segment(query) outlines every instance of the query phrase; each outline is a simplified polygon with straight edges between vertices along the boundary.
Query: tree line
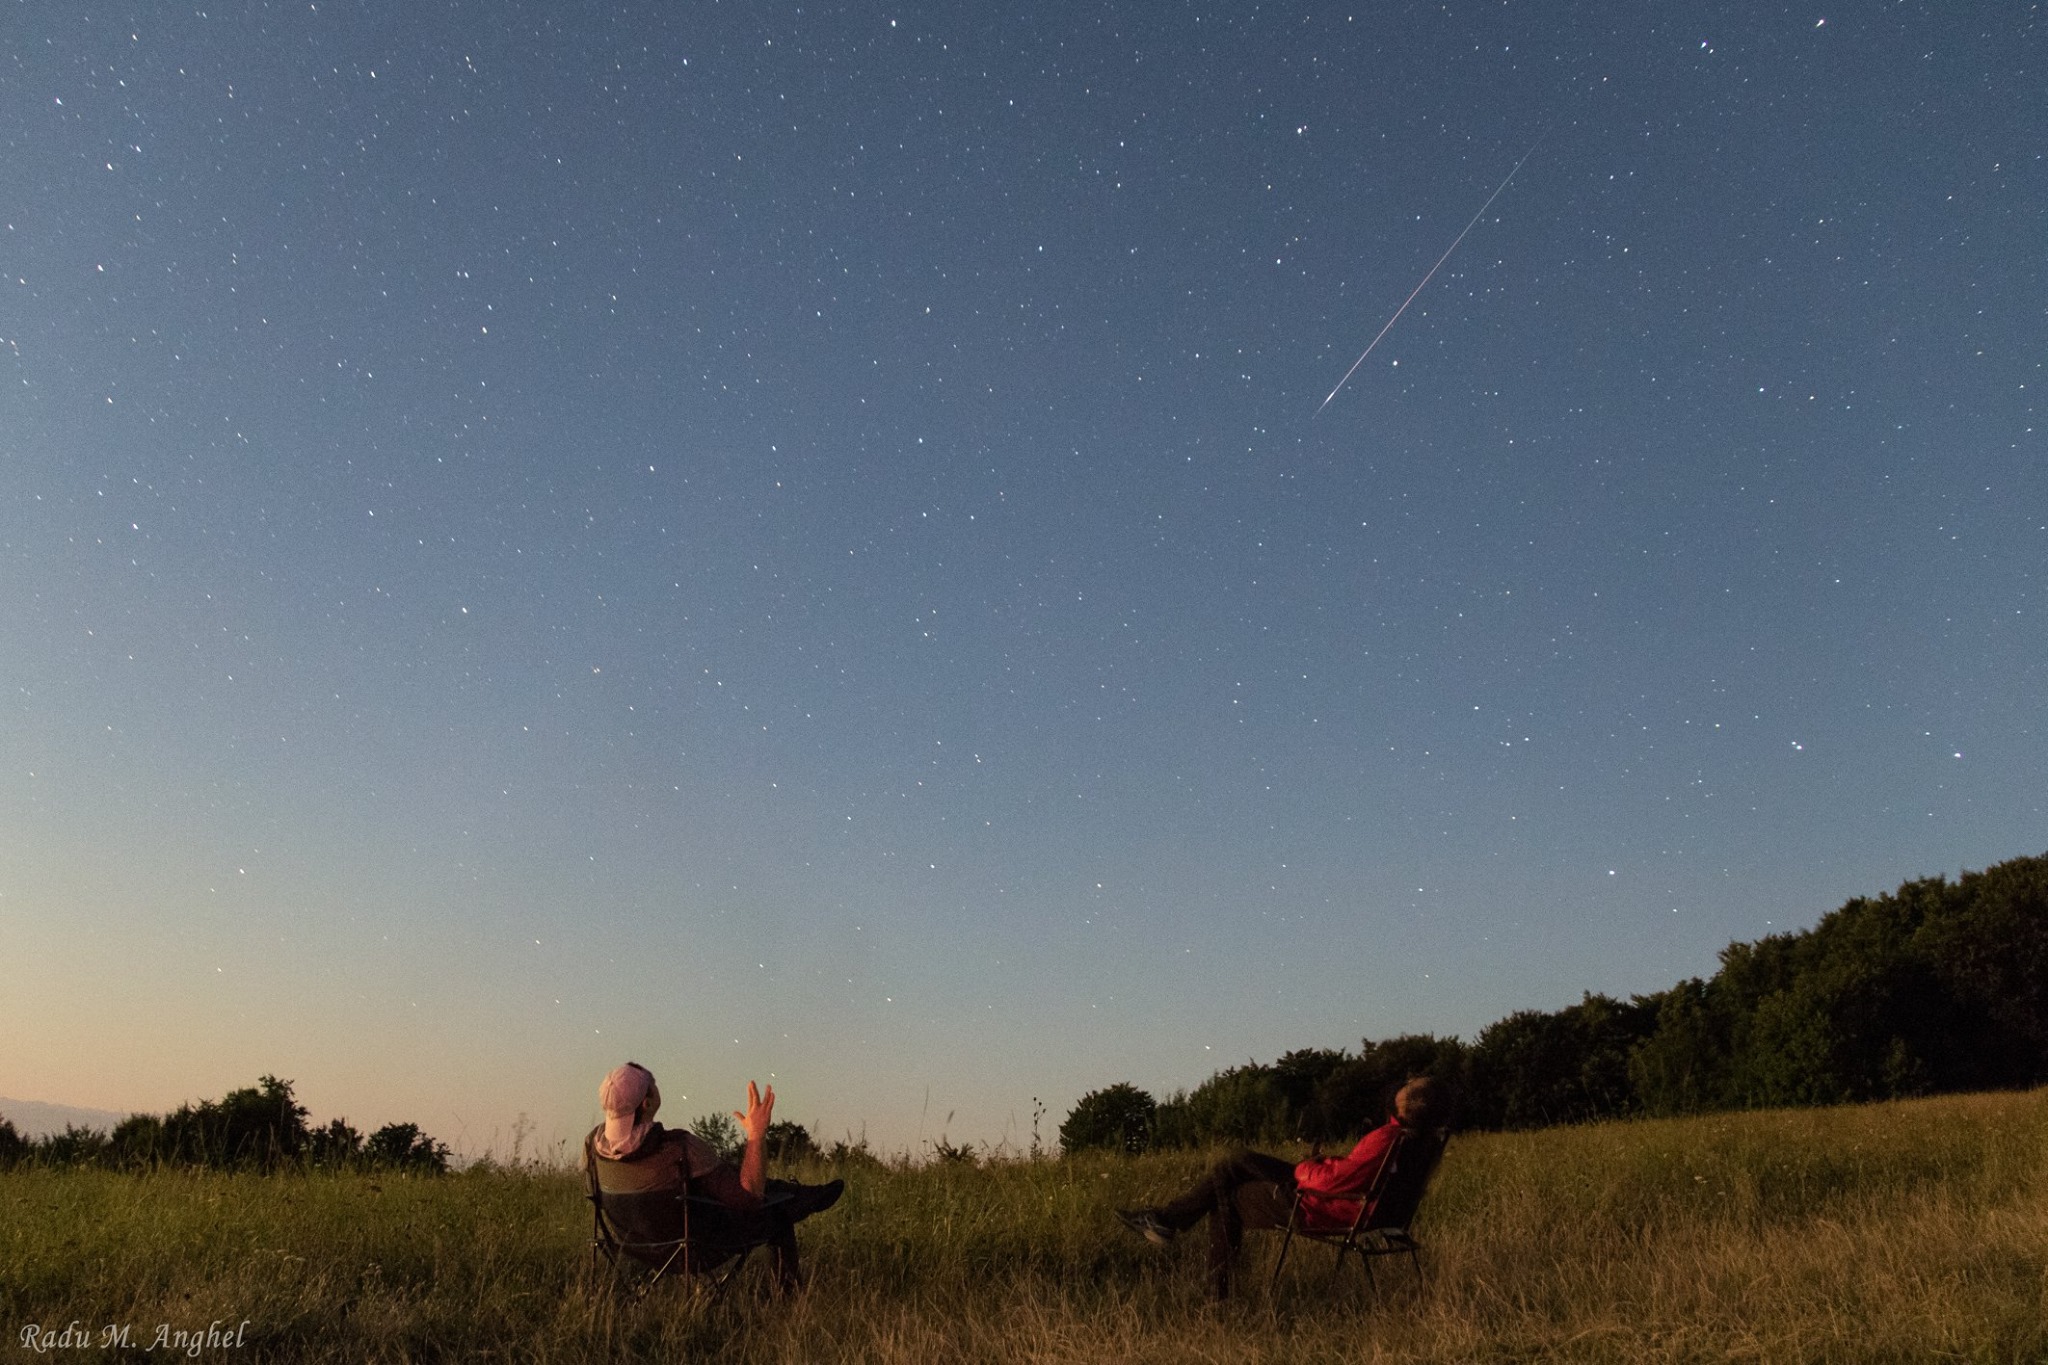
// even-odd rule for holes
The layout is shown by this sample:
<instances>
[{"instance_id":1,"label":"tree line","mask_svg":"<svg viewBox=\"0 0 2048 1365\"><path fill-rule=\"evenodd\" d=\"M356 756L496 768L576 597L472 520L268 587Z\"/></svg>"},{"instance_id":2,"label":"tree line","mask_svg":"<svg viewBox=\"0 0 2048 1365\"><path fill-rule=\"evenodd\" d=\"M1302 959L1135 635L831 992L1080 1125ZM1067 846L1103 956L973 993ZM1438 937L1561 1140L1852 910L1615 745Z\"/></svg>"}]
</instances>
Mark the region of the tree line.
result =
<instances>
[{"instance_id":1,"label":"tree line","mask_svg":"<svg viewBox=\"0 0 2048 1365\"><path fill-rule=\"evenodd\" d=\"M1950 882L1941 877L1905 882L1894 893L1850 900L1808 930L1728 945L1715 975L1624 1001L1593 993L1560 1011L1519 1011L1485 1027L1473 1041L1424 1034L1363 1041L1358 1051L1310 1048L1220 1071L1198 1086L1161 1100L1126 1082L1084 1095L1059 1128L1064 1150L1126 1150L1353 1137L1385 1116L1393 1090L1411 1075L1429 1074L1452 1084L1464 1127L1518 1129L1610 1118L1828 1104L2039 1084L2048 1081L2048 855L2014 859Z\"/></svg>"},{"instance_id":2,"label":"tree line","mask_svg":"<svg viewBox=\"0 0 2048 1365\"><path fill-rule=\"evenodd\" d=\"M134 1114L107 1132L73 1126L41 1138L24 1138L7 1119L0 1118L0 1167L18 1164L85 1165L116 1169L175 1167L217 1170L345 1169L437 1174L448 1170L451 1151L412 1123L389 1123L366 1137L340 1117L317 1129L307 1125L308 1110L296 1102L291 1082L266 1074L252 1087L233 1090L220 1099L185 1104L167 1115Z\"/></svg>"},{"instance_id":3,"label":"tree line","mask_svg":"<svg viewBox=\"0 0 2048 1365\"><path fill-rule=\"evenodd\" d=\"M764 1154L771 1163L791 1163L822 1158L826 1155L804 1125L792 1121L776 1120L771 1122L764 1136ZM706 1142L724 1159L737 1164L745 1149L745 1137L738 1123L726 1112L714 1111L691 1121L687 1130ZM847 1144L834 1144L843 1152Z\"/></svg>"}]
</instances>

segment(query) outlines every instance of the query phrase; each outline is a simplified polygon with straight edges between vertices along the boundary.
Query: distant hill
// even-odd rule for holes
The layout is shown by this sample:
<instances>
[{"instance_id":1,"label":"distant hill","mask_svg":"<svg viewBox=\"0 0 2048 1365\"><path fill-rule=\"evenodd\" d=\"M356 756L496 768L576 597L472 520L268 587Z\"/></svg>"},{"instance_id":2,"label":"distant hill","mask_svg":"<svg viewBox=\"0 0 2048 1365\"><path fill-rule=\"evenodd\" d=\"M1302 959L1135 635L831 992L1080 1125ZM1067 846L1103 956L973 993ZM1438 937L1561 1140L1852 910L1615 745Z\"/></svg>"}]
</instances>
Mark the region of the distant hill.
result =
<instances>
[{"instance_id":1,"label":"distant hill","mask_svg":"<svg viewBox=\"0 0 2048 1365\"><path fill-rule=\"evenodd\" d=\"M123 1112L101 1110L0 1097L0 1117L11 1121L19 1134L24 1138L37 1139L62 1132L69 1126L73 1126L107 1132L129 1115Z\"/></svg>"}]
</instances>

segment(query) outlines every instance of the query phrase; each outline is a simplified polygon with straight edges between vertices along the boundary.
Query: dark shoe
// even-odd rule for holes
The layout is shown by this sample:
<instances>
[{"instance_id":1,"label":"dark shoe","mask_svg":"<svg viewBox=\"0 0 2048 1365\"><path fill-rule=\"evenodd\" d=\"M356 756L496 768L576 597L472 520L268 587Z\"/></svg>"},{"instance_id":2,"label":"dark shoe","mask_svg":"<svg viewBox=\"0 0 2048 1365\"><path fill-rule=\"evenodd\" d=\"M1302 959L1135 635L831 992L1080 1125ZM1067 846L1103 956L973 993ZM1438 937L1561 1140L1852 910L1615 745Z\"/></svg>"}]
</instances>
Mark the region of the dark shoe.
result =
<instances>
[{"instance_id":1,"label":"dark shoe","mask_svg":"<svg viewBox=\"0 0 2048 1365\"><path fill-rule=\"evenodd\" d=\"M1127 1227L1145 1237L1147 1241L1156 1246L1168 1246L1176 1234L1176 1230L1161 1219L1154 1209L1117 1210L1117 1216Z\"/></svg>"},{"instance_id":2,"label":"dark shoe","mask_svg":"<svg viewBox=\"0 0 2048 1365\"><path fill-rule=\"evenodd\" d=\"M799 1220L830 1208L839 1200L844 1190L844 1180L837 1179L821 1185L799 1185L790 1201L790 1212L793 1220Z\"/></svg>"}]
</instances>

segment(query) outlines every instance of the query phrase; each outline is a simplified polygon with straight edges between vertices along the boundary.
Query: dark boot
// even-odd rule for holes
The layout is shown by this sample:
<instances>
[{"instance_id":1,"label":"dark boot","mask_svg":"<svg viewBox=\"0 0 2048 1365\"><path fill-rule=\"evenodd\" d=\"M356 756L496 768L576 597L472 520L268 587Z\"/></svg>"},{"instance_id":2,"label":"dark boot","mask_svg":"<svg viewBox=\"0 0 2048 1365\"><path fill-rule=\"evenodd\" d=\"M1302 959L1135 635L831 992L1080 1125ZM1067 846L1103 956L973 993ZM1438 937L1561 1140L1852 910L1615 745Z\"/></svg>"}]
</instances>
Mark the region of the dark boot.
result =
<instances>
[{"instance_id":1,"label":"dark boot","mask_svg":"<svg viewBox=\"0 0 2048 1365\"><path fill-rule=\"evenodd\" d=\"M844 1190L844 1180L835 1179L824 1184L816 1185L795 1185L792 1197L787 1206L792 1221L798 1221L830 1208L839 1200Z\"/></svg>"}]
</instances>

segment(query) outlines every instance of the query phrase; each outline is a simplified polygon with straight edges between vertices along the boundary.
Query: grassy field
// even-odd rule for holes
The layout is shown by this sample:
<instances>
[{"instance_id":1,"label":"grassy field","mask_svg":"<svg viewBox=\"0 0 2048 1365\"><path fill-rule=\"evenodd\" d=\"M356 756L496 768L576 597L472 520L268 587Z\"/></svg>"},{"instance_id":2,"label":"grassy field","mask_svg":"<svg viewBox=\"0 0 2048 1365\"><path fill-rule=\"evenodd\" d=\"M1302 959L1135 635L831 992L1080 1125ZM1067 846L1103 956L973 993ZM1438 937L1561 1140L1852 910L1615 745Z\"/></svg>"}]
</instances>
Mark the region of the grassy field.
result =
<instances>
[{"instance_id":1,"label":"grassy field","mask_svg":"<svg viewBox=\"0 0 2048 1365\"><path fill-rule=\"evenodd\" d=\"M102 1330L126 1325L131 1353L179 1346L158 1331L199 1333L201 1358L382 1360L1057 1361L2048 1361L2048 1091L1457 1138L1421 1219L1430 1287L1419 1295L1403 1272L1383 1270L1376 1298L1354 1272L1335 1298L1323 1296L1328 1251L1296 1255L1276 1296L1263 1289L1277 1240L1248 1238L1246 1292L1220 1309L1202 1300L1200 1237L1155 1250L1114 1223L1113 1207L1155 1200L1182 1185L1205 1161L1199 1154L850 1169L843 1203L804 1228L810 1288L794 1301L768 1301L753 1278L715 1307L672 1285L634 1303L586 1287L588 1217L570 1173L474 1173L447 1177L133 1175L33 1168L0 1174L0 1329L16 1358L106 1359ZM35 1356L22 1330L72 1325L91 1345ZM210 1323L241 1346L205 1346Z\"/></svg>"}]
</instances>

